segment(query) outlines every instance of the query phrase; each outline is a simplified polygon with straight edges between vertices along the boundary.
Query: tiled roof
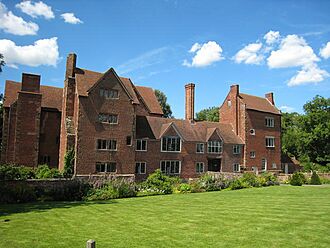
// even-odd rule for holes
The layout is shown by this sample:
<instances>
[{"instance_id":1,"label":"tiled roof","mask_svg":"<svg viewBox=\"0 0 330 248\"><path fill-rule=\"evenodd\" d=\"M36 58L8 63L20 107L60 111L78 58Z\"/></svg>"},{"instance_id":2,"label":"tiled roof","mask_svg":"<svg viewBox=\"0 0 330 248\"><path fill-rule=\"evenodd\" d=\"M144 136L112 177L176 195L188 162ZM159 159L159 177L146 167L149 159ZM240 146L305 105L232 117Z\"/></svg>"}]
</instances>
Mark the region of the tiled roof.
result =
<instances>
[{"instance_id":1,"label":"tiled roof","mask_svg":"<svg viewBox=\"0 0 330 248\"><path fill-rule=\"evenodd\" d=\"M42 94L42 98L41 107L48 108L52 108L56 109L59 111L63 110L62 109L62 105L63 89L61 88L41 85L40 88L40 93ZM5 88L4 103L4 107L10 107L17 99L18 92L21 90L21 83L8 80L6 82Z\"/></svg>"},{"instance_id":2,"label":"tiled roof","mask_svg":"<svg viewBox=\"0 0 330 248\"><path fill-rule=\"evenodd\" d=\"M209 136L211 136L215 130L218 130L225 143L238 144L243 144L243 142L234 132L231 125L227 124L223 124L215 122L197 122L191 123L189 120L173 119L157 117L149 117L151 116L143 117L141 116L137 118L137 138L141 138L160 139L162 134L166 130L172 122L184 140L189 141L197 141L204 142L208 141ZM150 130L147 133L146 130Z\"/></svg>"},{"instance_id":3,"label":"tiled roof","mask_svg":"<svg viewBox=\"0 0 330 248\"><path fill-rule=\"evenodd\" d=\"M156 97L153 89L148 87L137 86L135 87L139 94L140 95L147 106L151 113L164 115L163 114L163 112L158 101Z\"/></svg>"},{"instance_id":4,"label":"tiled roof","mask_svg":"<svg viewBox=\"0 0 330 248\"><path fill-rule=\"evenodd\" d=\"M242 99L245 104L246 104L246 108L249 109L276 114L281 114L281 112L265 98L254 96L246 94L240 93L239 95Z\"/></svg>"},{"instance_id":5,"label":"tiled roof","mask_svg":"<svg viewBox=\"0 0 330 248\"><path fill-rule=\"evenodd\" d=\"M163 114L159 104L154 93L153 89L146 87L134 86L130 79L123 77L119 77L121 81L129 94L132 98L134 104L139 104L139 101L136 92L141 96L144 102L147 106L151 113L159 114ZM84 69L76 68L76 76L77 90L79 95L84 96L88 96L88 90L93 87L98 80L105 74L103 73L97 72Z\"/></svg>"}]
</instances>

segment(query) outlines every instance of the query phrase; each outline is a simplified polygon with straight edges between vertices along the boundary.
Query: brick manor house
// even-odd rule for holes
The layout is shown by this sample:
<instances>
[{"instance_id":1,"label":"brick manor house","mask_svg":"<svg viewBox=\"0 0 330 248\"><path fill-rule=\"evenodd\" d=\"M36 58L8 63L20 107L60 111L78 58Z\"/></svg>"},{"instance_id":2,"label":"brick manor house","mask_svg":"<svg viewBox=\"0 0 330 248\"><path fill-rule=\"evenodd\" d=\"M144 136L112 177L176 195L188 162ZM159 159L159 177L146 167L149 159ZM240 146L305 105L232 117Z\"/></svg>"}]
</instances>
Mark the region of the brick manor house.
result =
<instances>
[{"instance_id":1,"label":"brick manor house","mask_svg":"<svg viewBox=\"0 0 330 248\"><path fill-rule=\"evenodd\" d=\"M76 67L76 54L69 54L67 58L64 89L40 85L40 76L23 73L21 82L6 81L3 106L4 108L1 158L2 162L30 166L47 163L49 166L63 169L64 156L69 149L75 149L75 172L76 176L107 173L126 174L135 174L136 179L142 179L157 169L161 169L164 173L185 178L194 178L204 172L279 171L281 164L281 112L275 107L273 93L266 94L265 98L239 93L239 85L232 85L228 94L219 110L220 122L194 121L194 96L195 86L192 82L185 86L185 120L165 118L152 88L134 85L129 78L118 77L113 67L104 73L96 72Z\"/></svg>"}]
</instances>

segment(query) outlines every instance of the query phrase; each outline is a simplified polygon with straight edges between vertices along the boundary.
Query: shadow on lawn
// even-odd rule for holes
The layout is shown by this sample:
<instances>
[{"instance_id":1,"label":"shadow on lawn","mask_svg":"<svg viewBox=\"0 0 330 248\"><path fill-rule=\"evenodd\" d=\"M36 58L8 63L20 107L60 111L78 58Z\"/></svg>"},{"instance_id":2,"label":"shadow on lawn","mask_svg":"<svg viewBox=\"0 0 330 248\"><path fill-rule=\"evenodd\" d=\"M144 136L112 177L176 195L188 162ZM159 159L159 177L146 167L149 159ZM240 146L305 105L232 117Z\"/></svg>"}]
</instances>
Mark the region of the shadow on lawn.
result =
<instances>
[{"instance_id":1,"label":"shadow on lawn","mask_svg":"<svg viewBox=\"0 0 330 248\"><path fill-rule=\"evenodd\" d=\"M18 213L34 212L45 211L52 209L61 208L71 208L81 206L86 206L98 204L114 204L118 202L115 200L108 200L106 201L94 201L88 202L84 201L68 202L35 202L31 203L15 204L1 204L0 207L0 217L7 216Z\"/></svg>"}]
</instances>

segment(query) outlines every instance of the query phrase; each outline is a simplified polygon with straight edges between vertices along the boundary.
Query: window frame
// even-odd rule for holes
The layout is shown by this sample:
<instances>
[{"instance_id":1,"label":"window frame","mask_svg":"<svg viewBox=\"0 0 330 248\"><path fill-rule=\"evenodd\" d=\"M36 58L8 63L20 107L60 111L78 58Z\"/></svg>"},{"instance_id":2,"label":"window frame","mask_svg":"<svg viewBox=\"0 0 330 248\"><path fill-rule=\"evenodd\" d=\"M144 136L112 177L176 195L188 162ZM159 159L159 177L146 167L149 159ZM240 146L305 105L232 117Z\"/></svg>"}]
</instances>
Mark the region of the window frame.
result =
<instances>
[{"instance_id":1,"label":"window frame","mask_svg":"<svg viewBox=\"0 0 330 248\"><path fill-rule=\"evenodd\" d=\"M250 158L254 159L255 157L256 159L256 151L251 151L249 152ZM253 156L251 155L253 152L254 155Z\"/></svg>"},{"instance_id":2,"label":"window frame","mask_svg":"<svg viewBox=\"0 0 330 248\"><path fill-rule=\"evenodd\" d=\"M239 163L234 163L233 166L233 172L235 173L239 173L241 169L240 167L241 167ZM236 167L237 165L237 169Z\"/></svg>"},{"instance_id":3,"label":"window frame","mask_svg":"<svg viewBox=\"0 0 330 248\"><path fill-rule=\"evenodd\" d=\"M114 161L110 161L108 162L96 162L95 165L95 172L98 173L116 173L117 171L117 163ZM97 168L99 164L100 166L104 165L104 171L100 170L99 172ZM111 171L111 164L112 166L114 165L115 170L113 171Z\"/></svg>"},{"instance_id":4,"label":"window frame","mask_svg":"<svg viewBox=\"0 0 330 248\"><path fill-rule=\"evenodd\" d=\"M203 143L197 143L196 146L196 153L199 154L204 154L205 152L205 144ZM201 145L202 145L202 152L198 152L198 146Z\"/></svg>"},{"instance_id":5,"label":"window frame","mask_svg":"<svg viewBox=\"0 0 330 248\"><path fill-rule=\"evenodd\" d=\"M106 113L99 113L98 116L98 122L102 123L103 124L117 125L119 122L119 116L118 114ZM103 115L104 115L107 120L108 121L103 121L99 119L101 119L100 116ZM111 122L109 121L113 119L113 117L116 117L115 120L116 118L116 122Z\"/></svg>"},{"instance_id":6,"label":"window frame","mask_svg":"<svg viewBox=\"0 0 330 248\"><path fill-rule=\"evenodd\" d=\"M100 88L99 91L99 96L104 98L105 99L119 99L119 90L113 89ZM117 93L117 97L108 97L110 96L110 92L115 92ZM107 93L108 94L104 94L106 91ZM103 93L102 95L101 91L103 91Z\"/></svg>"},{"instance_id":7,"label":"window frame","mask_svg":"<svg viewBox=\"0 0 330 248\"><path fill-rule=\"evenodd\" d=\"M210 154L222 154L223 150L223 143L221 139L219 140L209 140L207 144L207 153ZM212 149L219 148L219 152L215 151L210 151L210 148ZM219 146L217 145L218 146L214 146L214 142L219 142ZM212 145L210 146L210 142Z\"/></svg>"},{"instance_id":8,"label":"window frame","mask_svg":"<svg viewBox=\"0 0 330 248\"><path fill-rule=\"evenodd\" d=\"M249 131L249 133L251 136L255 136L256 134L256 133L255 129L251 128Z\"/></svg>"},{"instance_id":9,"label":"window frame","mask_svg":"<svg viewBox=\"0 0 330 248\"><path fill-rule=\"evenodd\" d=\"M266 148L275 148L275 137L273 136L265 136L265 144ZM270 141L272 140L272 142L270 142L271 143L273 144L271 146L269 143L269 140Z\"/></svg>"},{"instance_id":10,"label":"window frame","mask_svg":"<svg viewBox=\"0 0 330 248\"><path fill-rule=\"evenodd\" d=\"M196 162L195 165L195 173L199 174L204 173L205 168L204 163L205 162ZM199 169L202 168L202 171Z\"/></svg>"},{"instance_id":11,"label":"window frame","mask_svg":"<svg viewBox=\"0 0 330 248\"><path fill-rule=\"evenodd\" d=\"M148 148L147 142L148 144L147 139L136 139L136 149L135 150L137 151L147 151L147 146ZM142 143L143 145L143 141L145 141L145 150L140 150L142 149L139 150L138 148L138 144L139 140L141 143L141 148L143 146Z\"/></svg>"},{"instance_id":12,"label":"window frame","mask_svg":"<svg viewBox=\"0 0 330 248\"><path fill-rule=\"evenodd\" d=\"M176 176L181 174L181 160L161 160L160 163L160 169L163 174L171 176ZM167 173L166 171L167 163L170 163L170 172L172 169L171 167L172 165L171 163L178 163L179 167L179 172L177 173L173 172L175 173ZM165 164L165 173L162 169L162 165L163 161Z\"/></svg>"},{"instance_id":13,"label":"window frame","mask_svg":"<svg viewBox=\"0 0 330 248\"><path fill-rule=\"evenodd\" d=\"M182 140L180 136L163 136L161 139L161 152L177 153L181 153L182 147ZM177 139L175 140L179 139L179 151L175 150L174 151L170 150L163 150L164 139L168 139L166 140L171 139L171 140L173 139ZM166 143L166 147L167 149L167 145ZM168 143L168 141L165 142Z\"/></svg>"},{"instance_id":14,"label":"window frame","mask_svg":"<svg viewBox=\"0 0 330 248\"><path fill-rule=\"evenodd\" d=\"M233 145L233 153L234 155L238 155L241 154L242 150L241 152L241 148L242 146L238 144L234 144L236 145Z\"/></svg>"},{"instance_id":15,"label":"window frame","mask_svg":"<svg viewBox=\"0 0 330 248\"><path fill-rule=\"evenodd\" d=\"M97 139L96 142L96 150L101 151L117 151L118 149L117 140L115 139ZM99 146L99 142L105 142L105 147L107 148L98 148ZM113 142L115 142L115 149L110 149L112 141ZM103 143L102 146L104 145Z\"/></svg>"},{"instance_id":16,"label":"window frame","mask_svg":"<svg viewBox=\"0 0 330 248\"><path fill-rule=\"evenodd\" d=\"M275 121L274 117L266 116L265 119L265 126L270 128L274 128L275 126Z\"/></svg>"},{"instance_id":17,"label":"window frame","mask_svg":"<svg viewBox=\"0 0 330 248\"><path fill-rule=\"evenodd\" d=\"M266 158L262 158L261 163L261 169L263 172L267 171L267 159Z\"/></svg>"},{"instance_id":18,"label":"window frame","mask_svg":"<svg viewBox=\"0 0 330 248\"><path fill-rule=\"evenodd\" d=\"M141 175L146 174L147 168L147 163L143 161L138 161L136 162L135 163L135 174L137 174ZM144 165L144 173L141 172L141 166Z\"/></svg>"}]
</instances>

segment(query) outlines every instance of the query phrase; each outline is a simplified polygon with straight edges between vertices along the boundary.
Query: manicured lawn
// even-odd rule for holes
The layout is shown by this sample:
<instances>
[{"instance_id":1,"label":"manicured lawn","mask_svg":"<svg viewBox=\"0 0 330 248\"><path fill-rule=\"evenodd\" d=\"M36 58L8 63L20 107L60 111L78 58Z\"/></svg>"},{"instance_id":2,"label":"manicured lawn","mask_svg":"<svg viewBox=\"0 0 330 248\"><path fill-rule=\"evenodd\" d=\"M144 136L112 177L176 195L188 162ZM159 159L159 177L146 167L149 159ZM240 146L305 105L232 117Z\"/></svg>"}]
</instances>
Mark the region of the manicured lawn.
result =
<instances>
[{"instance_id":1,"label":"manicured lawn","mask_svg":"<svg viewBox=\"0 0 330 248\"><path fill-rule=\"evenodd\" d=\"M64 247L68 248L79 247L85 247L85 241L91 238L97 240L97 248L128 247L326 247L330 247L330 186L305 186L301 187L283 186L247 189L242 190L192 194L181 194L124 199L95 203L43 203L0 206L0 247L12 248L17 247Z\"/></svg>"}]
</instances>

